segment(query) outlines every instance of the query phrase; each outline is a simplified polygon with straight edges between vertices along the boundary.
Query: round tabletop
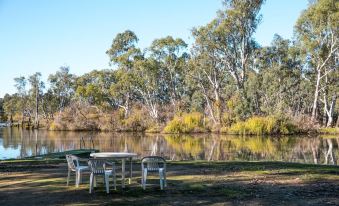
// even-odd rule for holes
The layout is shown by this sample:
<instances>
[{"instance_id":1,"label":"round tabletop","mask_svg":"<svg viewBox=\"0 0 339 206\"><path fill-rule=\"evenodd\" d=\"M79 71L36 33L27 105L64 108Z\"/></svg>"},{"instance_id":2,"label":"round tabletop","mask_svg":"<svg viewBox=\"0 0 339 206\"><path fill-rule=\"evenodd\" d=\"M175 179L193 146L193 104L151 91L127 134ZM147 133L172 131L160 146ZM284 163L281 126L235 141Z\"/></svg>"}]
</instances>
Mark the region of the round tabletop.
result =
<instances>
[{"instance_id":1,"label":"round tabletop","mask_svg":"<svg viewBox=\"0 0 339 206\"><path fill-rule=\"evenodd\" d=\"M135 153L118 152L117 152L101 152L97 153L91 153L90 155L91 157L100 158L129 158L137 156L137 154Z\"/></svg>"}]
</instances>

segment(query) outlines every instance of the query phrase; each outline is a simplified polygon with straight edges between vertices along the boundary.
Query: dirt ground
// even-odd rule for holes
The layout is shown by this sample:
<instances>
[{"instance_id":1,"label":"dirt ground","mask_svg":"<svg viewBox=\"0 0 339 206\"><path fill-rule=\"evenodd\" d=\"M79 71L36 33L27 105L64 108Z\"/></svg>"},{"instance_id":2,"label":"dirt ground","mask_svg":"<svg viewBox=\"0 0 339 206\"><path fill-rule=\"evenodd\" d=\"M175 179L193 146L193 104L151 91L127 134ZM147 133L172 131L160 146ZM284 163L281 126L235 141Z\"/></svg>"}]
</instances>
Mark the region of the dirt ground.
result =
<instances>
[{"instance_id":1,"label":"dirt ground","mask_svg":"<svg viewBox=\"0 0 339 206\"><path fill-rule=\"evenodd\" d=\"M102 180L98 179L98 184L94 194L89 194L89 174L84 174L84 182L78 189L74 185L74 175L71 179L70 186L66 187L67 166L64 161L56 160L40 161L0 161L0 205L120 205L290 205L339 205L339 166L323 166L273 162L205 162L201 161L193 162L168 162L168 187L161 192L156 176L151 176L150 181L145 191L140 187L140 163L135 162L132 184L126 186L125 190L121 188L120 181L116 191L112 188L109 195L105 193ZM117 179L120 180L120 172Z\"/></svg>"}]
</instances>

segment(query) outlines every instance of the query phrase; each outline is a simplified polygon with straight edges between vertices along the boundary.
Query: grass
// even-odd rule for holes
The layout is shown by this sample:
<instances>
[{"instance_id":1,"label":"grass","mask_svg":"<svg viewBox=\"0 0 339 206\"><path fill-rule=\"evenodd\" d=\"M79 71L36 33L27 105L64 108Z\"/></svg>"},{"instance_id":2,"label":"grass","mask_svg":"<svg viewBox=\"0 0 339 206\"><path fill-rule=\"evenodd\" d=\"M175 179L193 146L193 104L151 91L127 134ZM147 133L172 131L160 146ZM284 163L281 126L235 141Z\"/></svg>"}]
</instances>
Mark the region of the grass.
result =
<instances>
[{"instance_id":1,"label":"grass","mask_svg":"<svg viewBox=\"0 0 339 206\"><path fill-rule=\"evenodd\" d=\"M253 162L233 161L229 162L217 161L213 162L203 161L168 161L167 169L168 187L162 192L159 188L159 181L156 173L149 176L147 189L143 190L140 185L140 162L134 162L134 177L132 184L123 189L118 185L117 191L111 190L110 194L105 193L104 186L100 178L94 194L88 194L88 175L84 175L85 184L81 184L79 188L74 187L74 176L72 176L69 188L65 184L67 167L64 160L9 160L0 162L0 205L46 205L50 204L61 205L75 204L80 205L175 205L250 205L254 204L261 205L280 205L282 200L287 205L331 205L339 204L339 198L337 194L339 187L339 170L338 166L275 162ZM121 178L118 173L118 180Z\"/></svg>"}]
</instances>

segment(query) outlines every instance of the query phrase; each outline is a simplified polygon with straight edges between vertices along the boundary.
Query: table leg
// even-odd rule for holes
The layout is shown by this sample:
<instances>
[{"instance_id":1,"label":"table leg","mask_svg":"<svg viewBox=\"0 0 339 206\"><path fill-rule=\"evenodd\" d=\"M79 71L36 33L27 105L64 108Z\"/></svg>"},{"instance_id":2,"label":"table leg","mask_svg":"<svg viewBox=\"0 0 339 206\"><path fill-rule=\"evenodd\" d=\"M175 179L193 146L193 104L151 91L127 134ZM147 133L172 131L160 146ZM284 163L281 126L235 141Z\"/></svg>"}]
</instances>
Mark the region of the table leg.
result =
<instances>
[{"instance_id":1,"label":"table leg","mask_svg":"<svg viewBox=\"0 0 339 206\"><path fill-rule=\"evenodd\" d=\"M123 157L122 162L122 188L125 188L125 160Z\"/></svg>"},{"instance_id":2,"label":"table leg","mask_svg":"<svg viewBox=\"0 0 339 206\"><path fill-rule=\"evenodd\" d=\"M129 158L130 164L130 173L129 184L131 184L132 176L132 158Z\"/></svg>"}]
</instances>

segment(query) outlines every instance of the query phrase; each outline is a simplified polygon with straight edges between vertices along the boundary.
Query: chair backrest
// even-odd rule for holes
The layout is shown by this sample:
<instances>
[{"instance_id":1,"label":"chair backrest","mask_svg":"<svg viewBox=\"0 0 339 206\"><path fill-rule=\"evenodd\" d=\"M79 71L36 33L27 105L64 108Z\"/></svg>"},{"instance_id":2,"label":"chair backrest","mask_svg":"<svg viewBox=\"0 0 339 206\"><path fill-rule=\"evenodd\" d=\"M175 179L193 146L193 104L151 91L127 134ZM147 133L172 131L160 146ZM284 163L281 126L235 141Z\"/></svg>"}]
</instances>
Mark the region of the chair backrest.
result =
<instances>
[{"instance_id":1,"label":"chair backrest","mask_svg":"<svg viewBox=\"0 0 339 206\"><path fill-rule=\"evenodd\" d=\"M66 155L66 159L68 164L69 169L73 170L74 171L77 169L75 168L79 166L78 158L79 159L77 156L73 155Z\"/></svg>"},{"instance_id":2,"label":"chair backrest","mask_svg":"<svg viewBox=\"0 0 339 206\"><path fill-rule=\"evenodd\" d=\"M105 166L106 160L102 159L89 159L88 164L91 172L95 174L104 174L105 172Z\"/></svg>"},{"instance_id":3,"label":"chair backrest","mask_svg":"<svg viewBox=\"0 0 339 206\"><path fill-rule=\"evenodd\" d=\"M148 156L143 158L142 157L141 163L142 161L142 170L144 170L144 168L147 168L148 171L158 171L160 167L166 169L166 160L163 158L159 156Z\"/></svg>"}]
</instances>

